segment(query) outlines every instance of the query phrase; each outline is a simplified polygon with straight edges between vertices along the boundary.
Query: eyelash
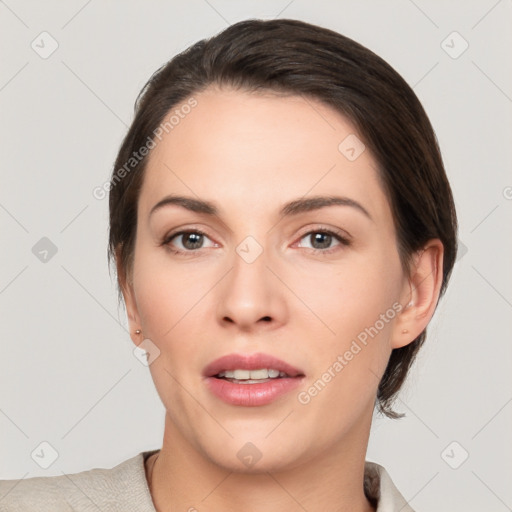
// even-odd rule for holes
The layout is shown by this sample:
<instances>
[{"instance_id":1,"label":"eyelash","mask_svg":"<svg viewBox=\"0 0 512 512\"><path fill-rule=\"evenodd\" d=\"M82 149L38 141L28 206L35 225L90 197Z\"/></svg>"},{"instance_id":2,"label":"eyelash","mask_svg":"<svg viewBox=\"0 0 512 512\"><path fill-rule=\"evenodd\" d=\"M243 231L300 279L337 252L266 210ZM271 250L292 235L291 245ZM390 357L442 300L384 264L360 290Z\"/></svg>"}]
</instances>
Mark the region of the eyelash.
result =
<instances>
[{"instance_id":1,"label":"eyelash","mask_svg":"<svg viewBox=\"0 0 512 512\"><path fill-rule=\"evenodd\" d=\"M199 229L191 229L189 230L184 230L167 235L162 241L161 245L165 245L174 254L183 255L192 254L200 251L202 249L190 250L173 249L169 244L172 240L180 235L189 234L197 234L209 238L207 234ZM308 236L319 233L331 236L339 242L341 246L349 247L352 242L347 238L343 236L339 233L333 230L321 228L311 230L301 235L299 241ZM315 255L319 254L323 255L330 254L336 251L338 246L335 246L329 249L308 249Z\"/></svg>"},{"instance_id":2,"label":"eyelash","mask_svg":"<svg viewBox=\"0 0 512 512\"><path fill-rule=\"evenodd\" d=\"M191 250L185 251L178 249L173 248L169 245L172 240L177 237L181 235L188 234L195 234L204 236L209 238L206 233L198 229L184 230L169 234L163 239L161 245L165 245L173 254L191 254L200 250L201 249L195 250Z\"/></svg>"}]
</instances>

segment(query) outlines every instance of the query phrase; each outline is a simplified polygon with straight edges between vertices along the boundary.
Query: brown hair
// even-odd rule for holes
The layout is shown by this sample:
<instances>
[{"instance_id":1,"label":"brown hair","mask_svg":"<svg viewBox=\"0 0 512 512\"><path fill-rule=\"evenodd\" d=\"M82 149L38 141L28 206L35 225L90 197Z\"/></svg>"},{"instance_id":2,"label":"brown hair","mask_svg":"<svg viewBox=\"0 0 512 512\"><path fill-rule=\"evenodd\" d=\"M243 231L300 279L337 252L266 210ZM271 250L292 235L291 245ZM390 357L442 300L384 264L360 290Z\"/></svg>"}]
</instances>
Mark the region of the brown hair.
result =
<instances>
[{"instance_id":1,"label":"brown hair","mask_svg":"<svg viewBox=\"0 0 512 512\"><path fill-rule=\"evenodd\" d=\"M145 146L171 109L211 85L231 87L252 92L273 91L290 95L301 95L319 100L332 107L351 121L378 164L381 181L390 204L397 234L397 244L403 268L408 271L412 254L423 247L429 239L439 238L444 245L443 276L440 297L444 294L456 258L457 244L457 221L454 203L435 134L424 109L413 91L397 72L381 58L360 44L336 32L297 20L279 19L275 20L246 20L232 25L214 37L200 41L176 56L156 71L141 91L135 103L135 116L119 150L112 175L109 194L110 224L108 255L110 261L117 258L119 299L121 299L121 278L131 273L137 222L137 204L148 156L140 157L126 173L126 164L139 149ZM379 410L391 417L399 417L390 407L427 335L425 329L412 343L392 351L387 367L378 388L377 399Z\"/></svg>"}]
</instances>

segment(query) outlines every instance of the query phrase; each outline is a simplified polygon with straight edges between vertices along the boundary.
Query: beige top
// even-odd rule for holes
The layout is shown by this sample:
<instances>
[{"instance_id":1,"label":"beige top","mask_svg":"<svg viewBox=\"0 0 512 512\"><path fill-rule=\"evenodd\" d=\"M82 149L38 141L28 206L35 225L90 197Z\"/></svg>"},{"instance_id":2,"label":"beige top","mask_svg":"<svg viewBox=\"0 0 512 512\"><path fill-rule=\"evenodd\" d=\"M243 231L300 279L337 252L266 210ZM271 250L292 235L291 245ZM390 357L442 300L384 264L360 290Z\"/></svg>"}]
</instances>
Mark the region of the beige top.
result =
<instances>
[{"instance_id":1,"label":"beige top","mask_svg":"<svg viewBox=\"0 0 512 512\"><path fill-rule=\"evenodd\" d=\"M35 477L17 480L0 480L0 512L156 512L146 478L145 465L147 458L159 450L142 452L110 469L93 469L73 474L48 477ZM380 465L370 462L365 463L365 491L368 497L377 500L377 512L414 512L396 488L385 469Z\"/></svg>"}]
</instances>

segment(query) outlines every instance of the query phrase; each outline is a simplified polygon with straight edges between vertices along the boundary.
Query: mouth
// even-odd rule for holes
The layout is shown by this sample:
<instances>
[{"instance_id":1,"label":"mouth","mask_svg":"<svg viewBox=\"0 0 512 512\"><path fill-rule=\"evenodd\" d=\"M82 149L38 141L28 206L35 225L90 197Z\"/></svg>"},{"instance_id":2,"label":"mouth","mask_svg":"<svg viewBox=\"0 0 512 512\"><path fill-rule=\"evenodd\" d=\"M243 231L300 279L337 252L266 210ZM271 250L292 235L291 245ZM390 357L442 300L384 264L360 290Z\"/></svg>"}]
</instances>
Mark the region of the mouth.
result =
<instances>
[{"instance_id":1,"label":"mouth","mask_svg":"<svg viewBox=\"0 0 512 512\"><path fill-rule=\"evenodd\" d=\"M285 362L268 354L254 353L256 354L230 354L217 359L205 367L203 371L203 376L219 378L229 380L235 380L241 382L255 381L259 382L263 380L300 377L304 376L304 372Z\"/></svg>"},{"instance_id":2,"label":"mouth","mask_svg":"<svg viewBox=\"0 0 512 512\"><path fill-rule=\"evenodd\" d=\"M213 377L226 380L230 382L242 384L250 384L266 382L276 379L289 378L293 378L285 372L272 368L269 369L263 368L262 369L250 370L241 369L229 370L225 370L213 376Z\"/></svg>"},{"instance_id":3,"label":"mouth","mask_svg":"<svg viewBox=\"0 0 512 512\"><path fill-rule=\"evenodd\" d=\"M303 371L281 360L267 354L232 354L219 358L205 367L203 374L208 388L215 396L232 405L255 406L269 404L280 396L299 386L305 376Z\"/></svg>"}]
</instances>

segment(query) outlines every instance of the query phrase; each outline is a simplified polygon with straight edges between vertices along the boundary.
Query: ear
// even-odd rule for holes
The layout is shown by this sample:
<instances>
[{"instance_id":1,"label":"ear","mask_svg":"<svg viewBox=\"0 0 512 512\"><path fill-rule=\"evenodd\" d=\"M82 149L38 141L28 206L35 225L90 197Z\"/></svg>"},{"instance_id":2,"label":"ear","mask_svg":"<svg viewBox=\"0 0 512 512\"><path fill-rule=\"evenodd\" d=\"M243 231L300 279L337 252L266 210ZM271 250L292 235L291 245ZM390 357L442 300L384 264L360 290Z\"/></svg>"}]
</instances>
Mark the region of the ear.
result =
<instances>
[{"instance_id":1,"label":"ear","mask_svg":"<svg viewBox=\"0 0 512 512\"><path fill-rule=\"evenodd\" d=\"M134 344L137 346L143 341L144 337L142 332L137 335L136 330L142 330L138 308L136 303L132 277L131 273L127 273L125 268L121 263L121 251L119 247L116 251L116 265L118 280L124 300L125 304L130 332L130 336Z\"/></svg>"},{"instance_id":2,"label":"ear","mask_svg":"<svg viewBox=\"0 0 512 512\"><path fill-rule=\"evenodd\" d=\"M403 347L414 341L427 326L433 315L439 298L443 275L443 261L444 247L440 239L432 239L420 250L414 254L412 259L410 273L402 291L400 302L403 308L398 315L394 325L391 345L393 349Z\"/></svg>"}]
</instances>

